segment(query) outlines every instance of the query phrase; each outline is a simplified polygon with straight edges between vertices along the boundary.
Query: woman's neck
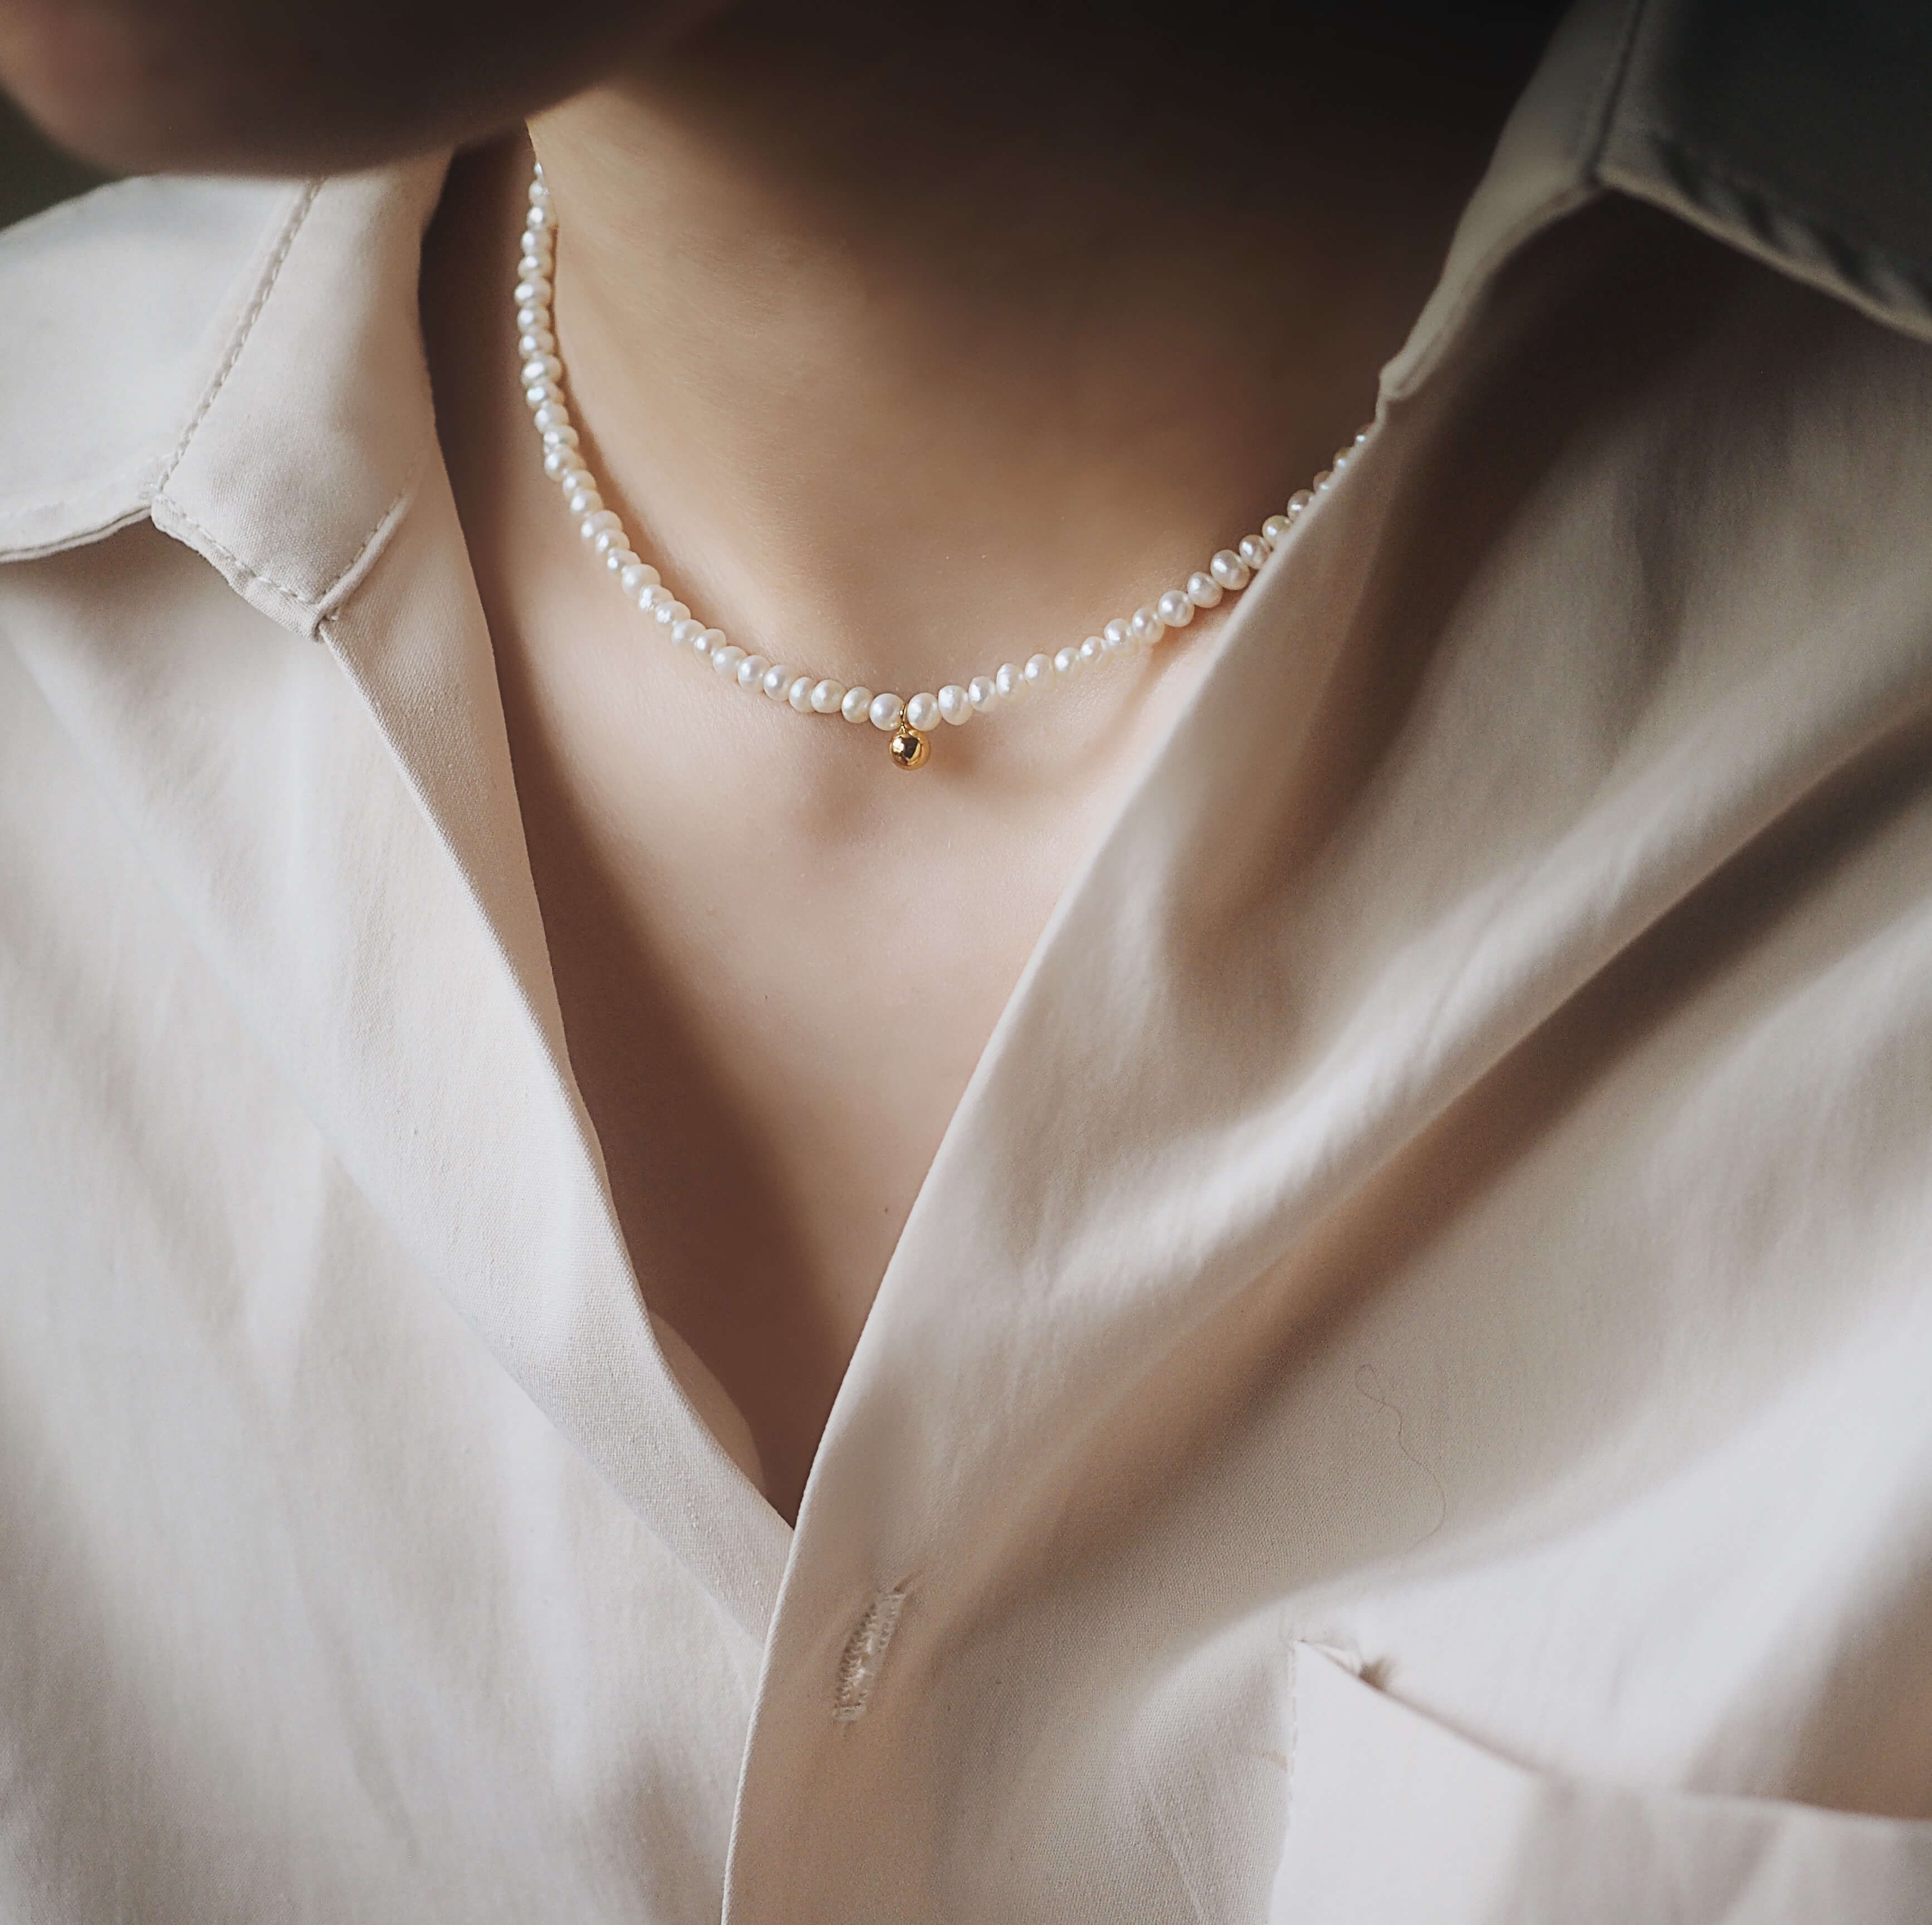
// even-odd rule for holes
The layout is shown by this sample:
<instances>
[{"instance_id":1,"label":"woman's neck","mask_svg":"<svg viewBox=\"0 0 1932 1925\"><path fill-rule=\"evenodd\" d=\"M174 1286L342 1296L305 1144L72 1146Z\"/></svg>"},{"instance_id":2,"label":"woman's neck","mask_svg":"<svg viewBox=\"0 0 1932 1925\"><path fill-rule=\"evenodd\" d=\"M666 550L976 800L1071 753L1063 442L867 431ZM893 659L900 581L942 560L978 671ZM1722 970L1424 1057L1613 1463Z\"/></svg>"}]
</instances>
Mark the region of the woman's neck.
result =
<instances>
[{"instance_id":1,"label":"woman's neck","mask_svg":"<svg viewBox=\"0 0 1932 1925\"><path fill-rule=\"evenodd\" d=\"M1280 505L1370 409L1375 368L1401 342L1501 116L1497 87L1416 74L1382 51L1311 29L1274 71L1249 71L1236 34L1186 59L1158 36L1024 26L982 10L968 35L880 11L818 8L809 23L743 10L532 123L560 224L556 325L593 465L644 551L695 609L757 651L908 692L1073 640L1168 587Z\"/></svg>"}]
</instances>

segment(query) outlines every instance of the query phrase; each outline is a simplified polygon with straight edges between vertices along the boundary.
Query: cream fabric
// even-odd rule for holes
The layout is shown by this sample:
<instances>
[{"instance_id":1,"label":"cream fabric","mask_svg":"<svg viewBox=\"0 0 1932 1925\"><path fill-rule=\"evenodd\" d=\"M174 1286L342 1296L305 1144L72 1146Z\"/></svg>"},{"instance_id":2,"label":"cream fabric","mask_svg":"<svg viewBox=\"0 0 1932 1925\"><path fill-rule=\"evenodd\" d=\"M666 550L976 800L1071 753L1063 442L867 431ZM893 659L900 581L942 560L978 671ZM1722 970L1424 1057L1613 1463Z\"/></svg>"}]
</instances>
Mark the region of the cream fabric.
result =
<instances>
[{"instance_id":1,"label":"cream fabric","mask_svg":"<svg viewBox=\"0 0 1932 1925\"><path fill-rule=\"evenodd\" d=\"M1906 1925L1932 1905L1932 351L1910 195L1886 199L1882 248L1805 197L1803 114L1790 114L1776 182L1681 142L1697 10L1600 5L1574 17L1519 113L1382 399L1381 432L1222 630L1211 671L1042 938L930 1173L839 1397L795 1534L758 1495L728 1408L654 1339L568 1067L517 813L489 644L436 446L413 317L417 251L439 167L307 185L136 182L38 219L0 251L0 1914L46 1924L378 1920L1360 1925L1672 1920L1685 1925ZM1819 83L1787 4L1763 55Z\"/></svg>"}]
</instances>

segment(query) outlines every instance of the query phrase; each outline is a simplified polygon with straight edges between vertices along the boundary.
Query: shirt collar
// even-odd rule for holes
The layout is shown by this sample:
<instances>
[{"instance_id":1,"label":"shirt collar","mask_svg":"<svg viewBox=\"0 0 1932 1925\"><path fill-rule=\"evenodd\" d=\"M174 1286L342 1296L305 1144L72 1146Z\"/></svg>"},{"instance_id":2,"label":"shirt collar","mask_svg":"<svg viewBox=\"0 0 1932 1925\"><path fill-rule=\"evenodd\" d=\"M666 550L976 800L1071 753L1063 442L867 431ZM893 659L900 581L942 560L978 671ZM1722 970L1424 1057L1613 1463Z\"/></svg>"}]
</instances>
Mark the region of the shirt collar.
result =
<instances>
[{"instance_id":1,"label":"shirt collar","mask_svg":"<svg viewBox=\"0 0 1932 1925\"><path fill-rule=\"evenodd\" d=\"M93 539L142 515L208 559L245 599L282 625L311 636L360 584L404 515L436 443L416 305L422 235L440 191L446 156L309 183L135 181L120 184L16 230L0 273L37 352L16 357L0 381L0 415L12 431L0 455L0 559L48 552Z\"/></svg>"},{"instance_id":2,"label":"shirt collar","mask_svg":"<svg viewBox=\"0 0 1932 1925\"><path fill-rule=\"evenodd\" d=\"M1605 191L1644 200L1904 332L1932 340L1932 127L1924 77L1932 71L1932 14L1880 1L1775 0L1582 0L1566 17L1502 135L1492 163L1459 226L1441 281L1403 349L1384 372L1384 392L1397 398L1424 381L1504 263L1534 235Z\"/></svg>"},{"instance_id":3,"label":"shirt collar","mask_svg":"<svg viewBox=\"0 0 1932 1925\"><path fill-rule=\"evenodd\" d=\"M418 478L436 452L433 411L416 309L422 236L440 193L446 158L309 185L296 194L260 284L149 500L155 524L204 554L244 597L282 624L311 635L362 580L409 506Z\"/></svg>"}]
</instances>

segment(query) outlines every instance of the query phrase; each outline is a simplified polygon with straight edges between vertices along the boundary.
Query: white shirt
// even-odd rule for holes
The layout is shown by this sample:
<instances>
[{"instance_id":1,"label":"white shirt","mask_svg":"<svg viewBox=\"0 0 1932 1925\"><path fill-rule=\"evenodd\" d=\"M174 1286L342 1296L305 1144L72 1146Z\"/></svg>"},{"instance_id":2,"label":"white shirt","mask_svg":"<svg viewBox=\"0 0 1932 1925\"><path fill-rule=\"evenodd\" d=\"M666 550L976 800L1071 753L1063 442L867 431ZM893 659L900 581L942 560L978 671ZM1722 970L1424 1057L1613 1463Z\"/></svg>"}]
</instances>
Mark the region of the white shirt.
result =
<instances>
[{"instance_id":1,"label":"white shirt","mask_svg":"<svg viewBox=\"0 0 1932 1925\"><path fill-rule=\"evenodd\" d=\"M418 244L439 164L310 185L136 181L37 218L0 245L0 1911L37 1925L215 1920L1199 1925L1812 1924L1932 1920L1932 155L1910 23L1844 8L1601 3L1572 17L1514 120L1380 404L1380 428L1225 624L1203 684L1063 901L1000 1022L920 1194L839 1395L794 1533L732 1461L733 1413L655 1339L570 1071L518 814L490 646L435 439L415 318Z\"/></svg>"}]
</instances>

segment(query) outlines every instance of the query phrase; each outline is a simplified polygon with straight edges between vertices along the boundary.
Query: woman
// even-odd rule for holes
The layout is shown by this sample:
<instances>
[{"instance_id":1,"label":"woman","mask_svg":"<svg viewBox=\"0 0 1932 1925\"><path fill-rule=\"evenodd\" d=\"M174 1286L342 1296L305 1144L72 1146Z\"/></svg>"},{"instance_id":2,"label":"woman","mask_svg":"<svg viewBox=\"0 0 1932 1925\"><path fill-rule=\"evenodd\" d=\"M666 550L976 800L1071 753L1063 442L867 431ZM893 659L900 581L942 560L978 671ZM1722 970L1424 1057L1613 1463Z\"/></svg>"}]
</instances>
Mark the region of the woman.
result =
<instances>
[{"instance_id":1,"label":"woman","mask_svg":"<svg viewBox=\"0 0 1932 1925\"><path fill-rule=\"evenodd\" d=\"M134 181L17 230L4 251L4 1087L7 1896L34 1919L1315 1920L1910 1920L1932 1887L1928 1176L1932 230L1923 26L1901 17L1599 3L1549 23L1501 15L920 15L854 4L538 19L478 9L50 9L5 0L0 62L30 110L110 164L326 176Z\"/></svg>"}]
</instances>

